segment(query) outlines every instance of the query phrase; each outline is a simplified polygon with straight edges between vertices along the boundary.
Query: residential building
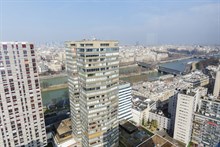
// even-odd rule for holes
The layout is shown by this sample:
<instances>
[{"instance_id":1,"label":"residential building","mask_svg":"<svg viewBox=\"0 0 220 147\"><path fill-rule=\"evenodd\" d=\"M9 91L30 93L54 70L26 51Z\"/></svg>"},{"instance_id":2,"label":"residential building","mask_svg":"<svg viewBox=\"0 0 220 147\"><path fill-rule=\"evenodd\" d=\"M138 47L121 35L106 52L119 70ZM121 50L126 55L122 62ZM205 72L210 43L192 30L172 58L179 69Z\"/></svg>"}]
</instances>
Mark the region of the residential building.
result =
<instances>
[{"instance_id":1,"label":"residential building","mask_svg":"<svg viewBox=\"0 0 220 147\"><path fill-rule=\"evenodd\" d=\"M55 129L55 131L53 135L53 143L55 147L70 147L68 146L75 147L79 147L80 145L80 143L75 139L77 139L72 133L72 126L71 119L69 118L67 119L60 121L62 122L57 123L54 125Z\"/></svg>"},{"instance_id":2,"label":"residential building","mask_svg":"<svg viewBox=\"0 0 220 147\"><path fill-rule=\"evenodd\" d=\"M156 102L154 101L149 100L151 99L147 99L143 97L138 96L138 97L135 96L132 100L132 121L138 126L140 126L146 123L147 123L147 122L149 118L149 113L151 109L156 109Z\"/></svg>"},{"instance_id":3,"label":"residential building","mask_svg":"<svg viewBox=\"0 0 220 147\"><path fill-rule=\"evenodd\" d=\"M170 128L169 133L172 137L173 136L175 124L176 110L177 102L178 92L180 91L176 90L175 89L173 96L172 95L169 99L168 106L168 112L170 116L171 121L170 124Z\"/></svg>"},{"instance_id":4,"label":"residential building","mask_svg":"<svg viewBox=\"0 0 220 147\"><path fill-rule=\"evenodd\" d=\"M189 89L185 90L183 90L178 93L177 101L176 112L175 121L174 134L173 138L186 144L187 146L190 141L191 139L192 126L193 118L193 114L195 110L196 106L195 106L196 101L198 98L198 94Z\"/></svg>"},{"instance_id":5,"label":"residential building","mask_svg":"<svg viewBox=\"0 0 220 147\"><path fill-rule=\"evenodd\" d=\"M217 146L220 141L220 102L216 97L210 96L205 96L200 98L199 100L196 111L194 114L193 126L192 137L192 142L202 146Z\"/></svg>"},{"instance_id":6,"label":"residential building","mask_svg":"<svg viewBox=\"0 0 220 147\"><path fill-rule=\"evenodd\" d=\"M149 113L149 122L152 122L150 121L155 120L157 123L157 128L161 130L164 130L162 129L169 131L170 129L170 127L171 119L167 116L160 110L151 110Z\"/></svg>"},{"instance_id":7,"label":"residential building","mask_svg":"<svg viewBox=\"0 0 220 147\"><path fill-rule=\"evenodd\" d=\"M82 146L118 146L118 97L119 75L119 58L118 60L119 51L118 42L116 41L85 40L81 40L83 41L67 42L67 48L66 52L67 60L67 70L69 77L71 112L72 119L73 125L73 134L76 134L81 140Z\"/></svg>"},{"instance_id":8,"label":"residential building","mask_svg":"<svg viewBox=\"0 0 220 147\"><path fill-rule=\"evenodd\" d=\"M216 76L214 88L213 95L217 97L219 96L220 88L220 71L217 71L216 74Z\"/></svg>"},{"instance_id":9,"label":"residential building","mask_svg":"<svg viewBox=\"0 0 220 147\"><path fill-rule=\"evenodd\" d=\"M68 77L69 96L70 102L70 106L72 126L72 132L76 137L80 139L81 137L81 129L80 112L79 91L78 78L79 78L77 66L77 56L76 51L78 50L74 47L70 47L72 46L69 44L67 44L66 55L66 69Z\"/></svg>"},{"instance_id":10,"label":"residential building","mask_svg":"<svg viewBox=\"0 0 220 147\"><path fill-rule=\"evenodd\" d=\"M43 63L39 63L38 66L38 70L39 74L41 74L47 72L48 72L49 68L48 70L48 66L47 66Z\"/></svg>"},{"instance_id":11,"label":"residential building","mask_svg":"<svg viewBox=\"0 0 220 147\"><path fill-rule=\"evenodd\" d=\"M119 87L119 97L118 114L118 118L119 122L125 120L129 120L132 118L131 107L132 109L132 104L131 100L132 98L131 91L131 87L130 83L126 82L122 82L121 80Z\"/></svg>"},{"instance_id":12,"label":"residential building","mask_svg":"<svg viewBox=\"0 0 220 147\"><path fill-rule=\"evenodd\" d=\"M25 147L29 146L40 147L47 145L46 133L44 120L43 107L40 88L40 83L37 68L35 52L34 45L26 42L1 42L0 45L0 146L4 147L17 146Z\"/></svg>"}]
</instances>

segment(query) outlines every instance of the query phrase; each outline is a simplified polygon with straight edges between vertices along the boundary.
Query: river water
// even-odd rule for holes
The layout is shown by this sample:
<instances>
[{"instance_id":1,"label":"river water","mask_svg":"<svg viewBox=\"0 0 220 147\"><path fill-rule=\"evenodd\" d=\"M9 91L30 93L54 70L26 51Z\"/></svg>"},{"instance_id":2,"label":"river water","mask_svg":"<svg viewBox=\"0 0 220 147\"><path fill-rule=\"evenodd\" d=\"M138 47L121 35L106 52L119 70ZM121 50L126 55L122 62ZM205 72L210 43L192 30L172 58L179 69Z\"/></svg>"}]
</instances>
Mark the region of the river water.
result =
<instances>
[{"instance_id":1,"label":"river water","mask_svg":"<svg viewBox=\"0 0 220 147\"><path fill-rule=\"evenodd\" d=\"M63 101L69 98L68 93L68 88L63 88L63 89L47 91L42 92L42 97L43 105L46 106L49 104L54 104L60 101ZM153 73L144 74L123 78L120 80L124 80L128 82L135 83L133 82L145 81L149 81L153 80L158 77L162 75L161 73L155 72L151 72ZM45 79L41 79L41 87L44 82L44 84L46 83L50 86L55 85L67 83L68 79L67 76L63 76L59 77Z\"/></svg>"},{"instance_id":2,"label":"river water","mask_svg":"<svg viewBox=\"0 0 220 147\"><path fill-rule=\"evenodd\" d=\"M68 88L64 88L64 89L55 90L42 92L42 97L44 106L45 106L51 103L55 103L62 100L66 100L69 98L68 95ZM157 72L153 72L151 73L138 75L122 78L119 80L124 80L132 83L142 81L151 81L156 79L162 75L164 74L162 74ZM68 79L67 80L67 76L63 76L59 77L55 77L46 79L41 79L41 87L43 83L48 83L49 86L54 85L67 83ZM185 63L193 61L198 61L202 59L197 59L191 58L193 59L186 59L178 61L167 63L162 64L162 65L175 68L175 67L178 68L182 69L185 65Z\"/></svg>"}]
</instances>

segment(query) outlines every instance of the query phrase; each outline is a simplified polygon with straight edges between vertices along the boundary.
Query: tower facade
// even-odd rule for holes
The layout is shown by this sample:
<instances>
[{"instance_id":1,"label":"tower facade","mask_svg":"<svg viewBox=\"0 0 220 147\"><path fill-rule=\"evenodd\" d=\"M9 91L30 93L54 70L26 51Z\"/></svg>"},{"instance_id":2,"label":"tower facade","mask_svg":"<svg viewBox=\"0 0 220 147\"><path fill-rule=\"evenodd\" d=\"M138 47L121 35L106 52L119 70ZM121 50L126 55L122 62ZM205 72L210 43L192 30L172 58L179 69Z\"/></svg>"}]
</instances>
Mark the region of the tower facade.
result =
<instances>
[{"instance_id":1,"label":"tower facade","mask_svg":"<svg viewBox=\"0 0 220 147\"><path fill-rule=\"evenodd\" d=\"M119 54L118 41L104 41L94 40L90 41L84 40L83 41L67 42L67 49L66 53L67 61L67 69L69 77L70 95L71 111L72 115L73 129L73 133L78 136L81 140L82 146L118 146L118 96L119 74L119 60L118 58Z\"/></svg>"},{"instance_id":2,"label":"tower facade","mask_svg":"<svg viewBox=\"0 0 220 147\"><path fill-rule=\"evenodd\" d=\"M194 112L196 105L196 100L198 96L197 93L193 92L189 89L188 90L184 90L179 93L177 99L176 113L175 120L174 134L173 138L186 144L187 146L189 142L190 142L192 129L193 117Z\"/></svg>"},{"instance_id":3,"label":"tower facade","mask_svg":"<svg viewBox=\"0 0 220 147\"><path fill-rule=\"evenodd\" d=\"M132 91L131 84L127 82L122 82L122 80L119 84L119 97L118 114L118 118L119 122L125 120L130 120L132 117L131 108L132 110L132 100L131 102L132 96Z\"/></svg>"},{"instance_id":4,"label":"tower facade","mask_svg":"<svg viewBox=\"0 0 220 147\"><path fill-rule=\"evenodd\" d=\"M220 71L217 71L216 74L215 85L214 86L213 95L217 97L219 96L220 88Z\"/></svg>"},{"instance_id":5,"label":"tower facade","mask_svg":"<svg viewBox=\"0 0 220 147\"><path fill-rule=\"evenodd\" d=\"M205 96L200 99L199 98L198 108L196 112L194 114L193 125L192 138L192 142L202 146L215 146L217 147L219 142L220 142L220 110L220 103L219 99L207 96Z\"/></svg>"},{"instance_id":6,"label":"tower facade","mask_svg":"<svg viewBox=\"0 0 220 147\"><path fill-rule=\"evenodd\" d=\"M37 70L36 60L34 46L35 45L24 42L1 42L0 45L0 146L8 147L19 146L31 146L38 147L45 146L47 143L45 125L44 120L43 107L41 95L39 78Z\"/></svg>"}]
</instances>

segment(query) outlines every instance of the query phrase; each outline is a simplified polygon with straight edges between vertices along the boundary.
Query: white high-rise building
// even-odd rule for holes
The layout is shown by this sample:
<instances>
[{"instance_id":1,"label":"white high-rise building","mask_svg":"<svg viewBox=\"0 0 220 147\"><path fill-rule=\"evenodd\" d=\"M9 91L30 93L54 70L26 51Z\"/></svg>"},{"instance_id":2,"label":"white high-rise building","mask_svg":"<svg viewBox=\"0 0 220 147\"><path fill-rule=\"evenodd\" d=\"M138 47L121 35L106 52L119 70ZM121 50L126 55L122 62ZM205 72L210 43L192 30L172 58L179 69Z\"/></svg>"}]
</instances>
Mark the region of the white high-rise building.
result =
<instances>
[{"instance_id":1,"label":"white high-rise building","mask_svg":"<svg viewBox=\"0 0 220 147\"><path fill-rule=\"evenodd\" d=\"M37 70L36 60L34 46L35 45L24 42L1 42L0 45L0 147L13 147L17 146L22 147L30 147L28 146L40 147L45 146L47 143L46 133L44 120L43 107L41 95L39 78Z\"/></svg>"},{"instance_id":2,"label":"white high-rise building","mask_svg":"<svg viewBox=\"0 0 220 147\"><path fill-rule=\"evenodd\" d=\"M177 100L176 113L174 130L174 134L173 138L186 144L187 146L189 142L190 142L192 129L193 119L193 115L196 107L196 103L198 95L198 94L189 89L187 90L182 90L178 95Z\"/></svg>"},{"instance_id":3,"label":"white high-rise building","mask_svg":"<svg viewBox=\"0 0 220 147\"><path fill-rule=\"evenodd\" d=\"M83 147L87 147L92 146L96 147L107 146L109 147L118 146L119 131L118 126L118 96L119 74L119 49L117 41L84 40L81 41L67 42L66 59L67 57L67 67L70 98L71 112L71 117L73 125L73 133L81 142Z\"/></svg>"},{"instance_id":4,"label":"white high-rise building","mask_svg":"<svg viewBox=\"0 0 220 147\"><path fill-rule=\"evenodd\" d=\"M131 113L132 105L132 100L131 102L132 97L131 92L131 84L127 82L120 82L119 89L119 99L118 114L118 118L119 122L125 120L130 120L132 117L132 111Z\"/></svg>"},{"instance_id":5,"label":"white high-rise building","mask_svg":"<svg viewBox=\"0 0 220 147\"><path fill-rule=\"evenodd\" d=\"M214 88L213 95L217 97L219 96L220 88L220 71L217 71L216 76Z\"/></svg>"}]
</instances>

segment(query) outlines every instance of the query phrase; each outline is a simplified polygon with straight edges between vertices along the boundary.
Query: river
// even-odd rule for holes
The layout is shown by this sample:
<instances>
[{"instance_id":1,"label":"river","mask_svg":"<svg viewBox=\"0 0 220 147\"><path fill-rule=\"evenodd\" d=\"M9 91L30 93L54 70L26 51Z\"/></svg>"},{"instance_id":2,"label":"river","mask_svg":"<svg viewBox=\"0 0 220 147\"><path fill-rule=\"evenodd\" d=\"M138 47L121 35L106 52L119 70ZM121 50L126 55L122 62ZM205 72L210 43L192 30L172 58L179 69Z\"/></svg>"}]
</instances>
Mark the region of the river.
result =
<instances>
[{"instance_id":1,"label":"river","mask_svg":"<svg viewBox=\"0 0 220 147\"><path fill-rule=\"evenodd\" d=\"M63 88L65 89L54 90L42 92L42 97L44 106L45 106L51 103L55 103L60 101L65 100L69 98L68 93L68 88ZM142 81L151 81L156 79L163 74L158 72L152 72L147 74L135 75L133 76L120 78L120 80L128 81L128 82L132 83ZM55 85L67 83L68 79L67 80L67 76L63 75L65 76L53 77L46 79L40 79L41 83L41 86L46 83L50 86ZM193 59L187 59L176 61L171 62L162 64L162 65L174 68L177 68L181 70L185 65L185 63L192 61L198 61L202 59L197 59L191 58Z\"/></svg>"}]
</instances>

